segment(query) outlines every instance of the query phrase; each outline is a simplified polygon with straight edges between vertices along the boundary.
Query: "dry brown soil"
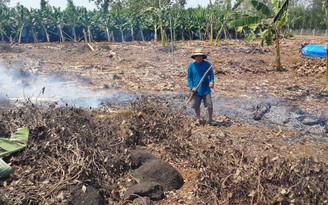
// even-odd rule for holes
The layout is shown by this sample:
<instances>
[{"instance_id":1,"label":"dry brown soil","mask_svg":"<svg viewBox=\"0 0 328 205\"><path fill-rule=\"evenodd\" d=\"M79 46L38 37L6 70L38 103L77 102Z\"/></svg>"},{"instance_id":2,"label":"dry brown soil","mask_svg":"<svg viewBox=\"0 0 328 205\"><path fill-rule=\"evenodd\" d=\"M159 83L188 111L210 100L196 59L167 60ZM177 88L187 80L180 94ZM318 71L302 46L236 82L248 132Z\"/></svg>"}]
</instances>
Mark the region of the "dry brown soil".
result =
<instances>
[{"instance_id":1,"label":"dry brown soil","mask_svg":"<svg viewBox=\"0 0 328 205\"><path fill-rule=\"evenodd\" d=\"M296 36L288 39L283 39L281 43L281 62L286 71L277 72L275 68L274 46L259 47L259 42L246 43L239 40L223 40L216 47L207 42L199 41L176 42L173 56L170 45L163 47L153 42L91 43L94 52L84 43L47 44L43 43L7 46L0 54L2 61L8 69L19 69L33 71L45 76L58 75L68 80L80 81L79 86L92 91L110 88L121 93L150 95L155 97L161 96L170 96L164 100L174 103L173 115L183 105L189 94L186 77L187 66L193 60L189 57L195 48L203 48L208 54L208 60L213 63L215 72L214 105L216 126L202 125L194 125L190 109L182 115L185 118L181 129L191 133L176 132L160 141L149 139L145 144L159 157L169 162L181 172L185 179L185 184L179 191L166 193L165 199L154 204L290 204L310 204L314 202L318 204L327 204L327 185L319 185L327 181L328 151L328 123L326 132L316 134L315 139L304 137L306 132L295 127L285 126L281 123L275 124L270 121L262 124L262 119L257 122L238 115L230 116L220 111L224 102L218 99L241 99L236 106L258 99L260 101L268 96L283 101L285 106L293 106L305 112L320 116L328 116L328 98L325 91L325 59L303 57L300 53L301 42L308 41L314 44L327 44L327 39L323 37ZM116 105L112 107L108 104L105 108L101 107L90 117L100 119L112 118L113 113L128 112L126 106ZM54 187L54 193L49 193L44 197L50 204L63 199L59 187ZM106 191L107 203L130 203L122 200L114 202L115 197ZM124 185L118 185L117 192L122 195ZM303 183L303 179L313 181L312 185ZM118 119L129 121L130 113L125 120L123 114ZM153 119L152 112L146 113L149 120ZM294 173L294 169L311 171ZM234 104L230 102L229 106L234 110ZM271 188L272 192L268 193L264 191ZM3 113L10 108L2 108ZM168 127L174 126L166 121ZM320 170L313 169L314 164ZM320 188L303 188L313 186ZM177 145L170 144L170 140ZM295 187L301 191L294 191ZM309 174L317 171L318 174ZM7 187L13 182L9 181ZM170 133L170 129L164 133Z\"/></svg>"}]
</instances>

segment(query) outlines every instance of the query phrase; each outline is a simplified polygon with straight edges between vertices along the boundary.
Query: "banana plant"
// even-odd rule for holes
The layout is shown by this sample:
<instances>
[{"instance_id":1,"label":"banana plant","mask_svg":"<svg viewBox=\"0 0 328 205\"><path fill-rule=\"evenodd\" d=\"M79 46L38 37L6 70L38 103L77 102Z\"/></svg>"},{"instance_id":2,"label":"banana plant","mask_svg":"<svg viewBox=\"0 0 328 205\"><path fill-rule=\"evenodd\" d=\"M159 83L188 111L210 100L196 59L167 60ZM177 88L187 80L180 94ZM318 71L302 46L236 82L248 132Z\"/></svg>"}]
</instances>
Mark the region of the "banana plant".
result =
<instances>
[{"instance_id":1,"label":"banana plant","mask_svg":"<svg viewBox=\"0 0 328 205\"><path fill-rule=\"evenodd\" d=\"M106 33L107 37L107 41L110 42L111 36L110 34L114 26L114 21L111 14L109 13L97 12L98 17L97 17L99 20L99 22L97 26L99 30Z\"/></svg>"},{"instance_id":2,"label":"banana plant","mask_svg":"<svg viewBox=\"0 0 328 205\"><path fill-rule=\"evenodd\" d=\"M53 15L53 11L51 7L47 7L42 10L38 10L39 16L38 20L40 21L39 23L45 34L46 36L46 40L48 44L50 41L50 36L48 30L56 27L56 25L51 19Z\"/></svg>"},{"instance_id":3,"label":"banana plant","mask_svg":"<svg viewBox=\"0 0 328 205\"><path fill-rule=\"evenodd\" d=\"M193 17L193 10L192 8L188 8L185 13L186 17L187 20L189 20L185 22L186 24L184 26L185 33L187 37L189 40L193 40L194 38L195 32L197 29L196 25L195 25L191 19L193 19L194 15Z\"/></svg>"},{"instance_id":4,"label":"banana plant","mask_svg":"<svg viewBox=\"0 0 328 205\"><path fill-rule=\"evenodd\" d=\"M66 42L65 41L65 38L63 33L63 29L65 24L64 19L65 21L64 14L60 9L59 7L53 7L53 11L52 20L56 26L59 31L60 41L62 43Z\"/></svg>"},{"instance_id":5,"label":"banana plant","mask_svg":"<svg viewBox=\"0 0 328 205\"><path fill-rule=\"evenodd\" d=\"M165 30L164 26L165 22L165 15L164 17L165 10L169 9L171 2L170 0L154 0L156 1L147 0L147 9L144 11L148 12L152 12L157 17L155 23L154 21L154 25L155 35L156 33L157 27L159 27L161 36L161 42L162 46L165 46Z\"/></svg>"},{"instance_id":6,"label":"banana plant","mask_svg":"<svg viewBox=\"0 0 328 205\"><path fill-rule=\"evenodd\" d=\"M115 20L115 24L116 28L120 31L121 35L122 42L124 42L125 41L124 32L128 23L125 18L124 13L124 2L120 1L118 1L112 4L112 14Z\"/></svg>"},{"instance_id":7,"label":"banana plant","mask_svg":"<svg viewBox=\"0 0 328 205\"><path fill-rule=\"evenodd\" d=\"M87 44L88 40L90 43L92 40L91 30L93 18L92 20L93 13L92 12L88 12L86 8L82 8L81 11L81 23L84 28L83 27L84 39Z\"/></svg>"},{"instance_id":8,"label":"banana plant","mask_svg":"<svg viewBox=\"0 0 328 205\"><path fill-rule=\"evenodd\" d=\"M222 15L220 19L220 26L216 36L216 40L215 41L216 45L217 45L223 31L225 39L227 38L228 34L228 28L229 23L236 20L238 16L238 10L237 10L244 0L237 0L233 6L232 5L232 1L230 0L226 0L225 6L225 10L224 10Z\"/></svg>"},{"instance_id":9,"label":"banana plant","mask_svg":"<svg viewBox=\"0 0 328 205\"><path fill-rule=\"evenodd\" d=\"M203 8L199 6L193 10L193 22L198 31L199 39L202 40L203 40L203 31L205 30L206 24L206 10Z\"/></svg>"},{"instance_id":10,"label":"banana plant","mask_svg":"<svg viewBox=\"0 0 328 205\"><path fill-rule=\"evenodd\" d=\"M283 71L284 69L281 64L280 51L280 34L282 26L286 23L286 17L288 12L288 8L289 0L285 0L284 3L280 0L271 0L271 4L267 5L259 1L255 0L251 0L252 6L262 15L258 16L246 16L236 21L230 23L229 27L234 28L241 27L250 29L250 34L246 40L251 41L256 38L256 33L261 33L260 37L262 39L261 43L262 47L264 44L270 45L273 43L271 38L275 38L275 57L276 67L277 71Z\"/></svg>"},{"instance_id":11,"label":"banana plant","mask_svg":"<svg viewBox=\"0 0 328 205\"><path fill-rule=\"evenodd\" d=\"M37 9L32 9L31 7L30 12L30 16L27 27L31 32L32 30L32 32L34 43L37 43L38 41L38 36L39 32L38 32L41 28L39 17L39 14Z\"/></svg>"},{"instance_id":12,"label":"banana plant","mask_svg":"<svg viewBox=\"0 0 328 205\"><path fill-rule=\"evenodd\" d=\"M127 1L126 2L126 7L124 11L126 19L127 19L130 30L132 41L134 41L135 37L135 31L138 26L139 26L139 30L141 21L140 20L142 15L139 11L143 9L143 5L139 3L141 2L140 1L134 0L129 0ZM142 36L144 35L143 34L141 30ZM142 37L143 38L144 40L144 37Z\"/></svg>"},{"instance_id":13,"label":"banana plant","mask_svg":"<svg viewBox=\"0 0 328 205\"><path fill-rule=\"evenodd\" d=\"M323 11L324 9L325 15L323 21L326 27L327 25L328 27L328 0L323 0L322 7Z\"/></svg>"},{"instance_id":14,"label":"banana plant","mask_svg":"<svg viewBox=\"0 0 328 205\"><path fill-rule=\"evenodd\" d=\"M215 17L216 16L220 16L219 13L219 8L212 4L210 4L207 9L206 15L206 19L208 19L207 30L210 29L208 37L209 41L212 45L213 42L214 36Z\"/></svg>"},{"instance_id":15,"label":"banana plant","mask_svg":"<svg viewBox=\"0 0 328 205\"><path fill-rule=\"evenodd\" d=\"M178 33L179 34L180 34L182 39L184 40L184 31L183 26L185 23L186 19L184 17L185 10L177 5L174 5L172 8L172 14L173 22L172 20L173 34L173 40L176 41Z\"/></svg>"},{"instance_id":16,"label":"banana plant","mask_svg":"<svg viewBox=\"0 0 328 205\"><path fill-rule=\"evenodd\" d=\"M77 27L79 23L80 17L79 7L76 7L73 2L73 0L67 0L67 6L65 11L66 17L65 15L67 24L70 27L73 34L73 38L74 42L77 42L76 27Z\"/></svg>"},{"instance_id":17,"label":"banana plant","mask_svg":"<svg viewBox=\"0 0 328 205\"><path fill-rule=\"evenodd\" d=\"M25 27L29 19L29 10L22 5L18 3L14 9L13 11L15 14L15 18L14 16L10 16L10 19L12 23L12 28L16 30L16 36L18 39L18 41L19 45L22 41L22 34Z\"/></svg>"},{"instance_id":18,"label":"banana plant","mask_svg":"<svg viewBox=\"0 0 328 205\"><path fill-rule=\"evenodd\" d=\"M0 29L1 41L4 41L5 39L5 35L9 40L8 34L7 36L6 28L9 27L9 20L8 20L10 17L10 12L8 7L2 4L0 4Z\"/></svg>"},{"instance_id":19,"label":"banana plant","mask_svg":"<svg viewBox=\"0 0 328 205\"><path fill-rule=\"evenodd\" d=\"M290 12L287 12L286 15L285 20L286 30L285 34L286 33L288 34L284 36L289 36L291 33L291 26L296 22L302 18L301 16L294 16L290 15Z\"/></svg>"}]
</instances>

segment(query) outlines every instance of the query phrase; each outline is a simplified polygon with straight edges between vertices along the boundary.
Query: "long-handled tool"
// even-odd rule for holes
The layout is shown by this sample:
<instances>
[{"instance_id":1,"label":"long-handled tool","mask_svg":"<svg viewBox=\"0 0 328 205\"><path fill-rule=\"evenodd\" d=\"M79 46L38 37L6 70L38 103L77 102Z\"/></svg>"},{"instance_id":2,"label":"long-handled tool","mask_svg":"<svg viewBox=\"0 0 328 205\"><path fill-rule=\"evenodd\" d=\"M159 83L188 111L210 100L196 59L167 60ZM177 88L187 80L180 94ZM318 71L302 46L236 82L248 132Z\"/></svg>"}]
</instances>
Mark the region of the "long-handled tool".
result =
<instances>
[{"instance_id":1,"label":"long-handled tool","mask_svg":"<svg viewBox=\"0 0 328 205\"><path fill-rule=\"evenodd\" d=\"M186 102L181 108L179 111L177 116L179 117L186 108L188 104L191 100L194 94L192 91L191 92L190 96ZM210 66L204 74L201 79L197 86L195 87L196 89L197 90L207 75L210 70L211 70L212 66L212 63Z\"/></svg>"}]
</instances>

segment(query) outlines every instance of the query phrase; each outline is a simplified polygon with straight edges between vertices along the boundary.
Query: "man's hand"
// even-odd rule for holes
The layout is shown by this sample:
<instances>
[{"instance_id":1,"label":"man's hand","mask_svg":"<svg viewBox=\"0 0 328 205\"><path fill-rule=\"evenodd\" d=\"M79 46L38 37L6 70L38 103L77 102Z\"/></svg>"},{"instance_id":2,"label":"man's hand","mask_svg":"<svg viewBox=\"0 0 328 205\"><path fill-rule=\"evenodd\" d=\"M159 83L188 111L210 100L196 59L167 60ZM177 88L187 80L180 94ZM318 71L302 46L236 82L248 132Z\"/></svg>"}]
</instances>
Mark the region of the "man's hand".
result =
<instances>
[{"instance_id":1,"label":"man's hand","mask_svg":"<svg viewBox=\"0 0 328 205\"><path fill-rule=\"evenodd\" d=\"M214 88L214 82L210 82L209 84L210 88Z\"/></svg>"},{"instance_id":2,"label":"man's hand","mask_svg":"<svg viewBox=\"0 0 328 205\"><path fill-rule=\"evenodd\" d=\"M193 92L191 93L196 93L197 89L195 88L194 87L191 91Z\"/></svg>"}]
</instances>

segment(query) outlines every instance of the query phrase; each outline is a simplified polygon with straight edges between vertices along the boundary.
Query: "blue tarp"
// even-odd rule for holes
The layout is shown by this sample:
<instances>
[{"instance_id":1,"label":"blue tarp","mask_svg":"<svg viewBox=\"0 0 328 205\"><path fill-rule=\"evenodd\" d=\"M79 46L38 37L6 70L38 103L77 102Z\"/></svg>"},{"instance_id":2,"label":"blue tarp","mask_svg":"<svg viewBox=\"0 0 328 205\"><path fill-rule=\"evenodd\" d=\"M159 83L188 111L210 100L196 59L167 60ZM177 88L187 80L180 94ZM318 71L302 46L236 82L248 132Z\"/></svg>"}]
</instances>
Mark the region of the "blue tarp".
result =
<instances>
[{"instance_id":1,"label":"blue tarp","mask_svg":"<svg viewBox=\"0 0 328 205\"><path fill-rule=\"evenodd\" d=\"M320 45L309 44L305 46L302 49L302 54L308 56L316 57L320 57L325 58L327 55L326 46Z\"/></svg>"}]
</instances>

